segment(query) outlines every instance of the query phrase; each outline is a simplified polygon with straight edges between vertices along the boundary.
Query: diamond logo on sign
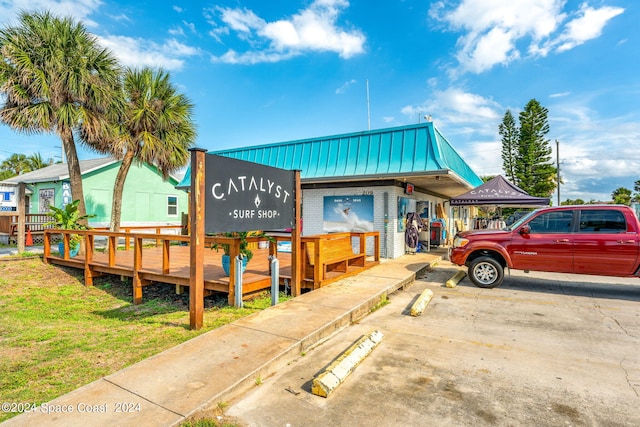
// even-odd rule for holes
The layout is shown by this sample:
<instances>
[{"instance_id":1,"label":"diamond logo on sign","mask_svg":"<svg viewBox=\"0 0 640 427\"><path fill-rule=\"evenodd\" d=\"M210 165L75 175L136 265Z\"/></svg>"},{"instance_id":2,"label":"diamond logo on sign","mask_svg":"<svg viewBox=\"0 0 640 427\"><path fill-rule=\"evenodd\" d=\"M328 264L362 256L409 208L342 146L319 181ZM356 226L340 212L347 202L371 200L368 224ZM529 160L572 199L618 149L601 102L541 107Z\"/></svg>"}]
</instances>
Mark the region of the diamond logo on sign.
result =
<instances>
[{"instance_id":1,"label":"diamond logo on sign","mask_svg":"<svg viewBox=\"0 0 640 427\"><path fill-rule=\"evenodd\" d=\"M210 233L240 231L269 230L279 230L293 227L295 222L294 204L295 172L221 156L208 154L205 160L205 232Z\"/></svg>"}]
</instances>

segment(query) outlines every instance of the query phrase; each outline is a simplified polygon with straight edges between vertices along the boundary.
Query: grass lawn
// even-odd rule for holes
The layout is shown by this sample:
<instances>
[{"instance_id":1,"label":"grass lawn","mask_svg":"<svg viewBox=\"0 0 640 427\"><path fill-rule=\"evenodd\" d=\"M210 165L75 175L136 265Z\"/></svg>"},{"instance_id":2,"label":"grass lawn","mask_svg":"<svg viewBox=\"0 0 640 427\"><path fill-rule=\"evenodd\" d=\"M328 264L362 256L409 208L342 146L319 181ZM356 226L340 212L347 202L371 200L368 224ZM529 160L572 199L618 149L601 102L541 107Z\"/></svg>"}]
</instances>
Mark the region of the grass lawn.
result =
<instances>
[{"instance_id":1,"label":"grass lawn","mask_svg":"<svg viewBox=\"0 0 640 427\"><path fill-rule=\"evenodd\" d=\"M119 277L108 276L95 279L95 287L84 287L81 271L43 264L40 258L11 261L0 261L0 373L0 402L34 403L40 404L210 330L231 322L270 305L270 295L246 303L243 309L228 308L225 296L205 298L204 328L197 332L189 329L188 295L177 296L173 286L158 284L143 288L143 304L133 305L130 281L121 282ZM0 412L0 422L18 414Z\"/></svg>"}]
</instances>

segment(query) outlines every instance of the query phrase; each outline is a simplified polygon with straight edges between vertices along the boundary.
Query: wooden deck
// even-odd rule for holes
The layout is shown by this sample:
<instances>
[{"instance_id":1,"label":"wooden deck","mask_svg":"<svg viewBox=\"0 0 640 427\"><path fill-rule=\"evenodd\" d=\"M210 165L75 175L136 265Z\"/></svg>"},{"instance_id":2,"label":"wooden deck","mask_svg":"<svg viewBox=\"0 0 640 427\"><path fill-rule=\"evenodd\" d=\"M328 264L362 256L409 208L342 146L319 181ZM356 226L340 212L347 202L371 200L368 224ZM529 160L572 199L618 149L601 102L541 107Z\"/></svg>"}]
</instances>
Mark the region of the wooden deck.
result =
<instances>
[{"instance_id":1,"label":"wooden deck","mask_svg":"<svg viewBox=\"0 0 640 427\"><path fill-rule=\"evenodd\" d=\"M142 302L144 286L155 282L176 286L177 293L190 285L191 255L188 236L169 234L120 232L116 233L100 230L74 231L46 230L45 235L44 262L84 270L85 285L92 286L94 277L107 274L131 277L134 304ZM250 298L256 294L271 287L270 253L278 258L280 267L279 276L280 286L291 282L291 253L277 251L277 245L275 241L266 249L253 249L254 255L242 276L243 299ZM302 263L302 288L312 290L344 277L358 273L379 263L379 238L377 233L344 233L347 238L352 234L358 239L361 253L367 253L366 242L374 238L373 255L365 257L364 262L341 269L321 271L308 263ZM234 283L235 271L231 271L231 277L224 272L221 263L222 252L206 248L204 259L204 290L210 293L214 291L227 293L230 306L234 301ZM51 251L51 239L57 234L63 234L63 243L68 245L69 234L78 234L84 236L84 250L74 257L63 256ZM302 238L303 248L321 243L323 235ZM207 237L204 245L208 247L215 242L228 243L234 239ZM319 245L315 262L323 262L317 254L322 252ZM286 236L278 236L275 240L288 240ZM302 256L308 256L307 251L302 249Z\"/></svg>"},{"instance_id":2,"label":"wooden deck","mask_svg":"<svg viewBox=\"0 0 640 427\"><path fill-rule=\"evenodd\" d=\"M136 272L143 286L152 282L165 283L182 287L188 287L190 279L190 250L189 246L169 245L168 254L170 261L168 268L163 267L164 247L146 247L142 249L142 268ZM255 249L253 257L243 275L243 293L245 299L251 297L255 292L270 288L271 282L269 267L269 249ZM134 250L117 250L115 254L115 259L110 264L108 252L94 252L90 265L93 272L93 277L103 274L109 274L127 277L134 277ZM224 272L221 263L221 254L212 249L205 251L204 274L204 286L206 290L228 293L231 285L229 276ZM84 269L86 259L84 253L69 259L54 254L47 257L49 263ZM280 264L280 282L284 284L284 280L290 280L291 274L290 254L281 252L278 256ZM177 287L178 293L182 290Z\"/></svg>"}]
</instances>

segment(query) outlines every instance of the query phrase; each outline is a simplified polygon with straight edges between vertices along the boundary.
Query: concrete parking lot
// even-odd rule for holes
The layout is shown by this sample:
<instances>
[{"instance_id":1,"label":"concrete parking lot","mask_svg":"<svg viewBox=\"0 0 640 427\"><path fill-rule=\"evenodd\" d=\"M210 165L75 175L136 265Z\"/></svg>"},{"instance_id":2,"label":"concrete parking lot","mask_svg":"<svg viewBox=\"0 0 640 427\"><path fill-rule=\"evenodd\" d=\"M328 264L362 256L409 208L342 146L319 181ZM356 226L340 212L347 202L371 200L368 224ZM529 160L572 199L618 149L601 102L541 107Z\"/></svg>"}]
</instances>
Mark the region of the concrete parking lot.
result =
<instances>
[{"instance_id":1,"label":"concrete parking lot","mask_svg":"<svg viewBox=\"0 0 640 427\"><path fill-rule=\"evenodd\" d=\"M406 289L391 295L389 304L307 353L227 408L226 414L236 418L239 424L253 426L367 425L384 426L474 426L479 425L520 426L640 426L640 280L556 274L512 272L501 287L494 289L477 289L466 278L453 290L442 285L460 268L443 261L425 277ZM381 330L385 339L328 399L311 395L312 378L355 341L373 330ZM426 287L435 293L422 317L410 317L408 309Z\"/></svg>"}]
</instances>

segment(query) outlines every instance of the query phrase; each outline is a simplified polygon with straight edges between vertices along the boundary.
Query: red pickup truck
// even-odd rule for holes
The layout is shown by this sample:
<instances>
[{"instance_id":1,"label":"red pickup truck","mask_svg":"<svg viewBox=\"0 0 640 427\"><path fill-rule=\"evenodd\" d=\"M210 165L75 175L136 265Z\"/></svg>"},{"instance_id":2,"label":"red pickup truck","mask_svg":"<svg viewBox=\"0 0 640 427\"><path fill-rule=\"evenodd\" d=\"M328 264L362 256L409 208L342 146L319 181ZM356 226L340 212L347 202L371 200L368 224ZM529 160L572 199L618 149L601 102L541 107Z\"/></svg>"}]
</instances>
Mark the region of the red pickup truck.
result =
<instances>
[{"instance_id":1,"label":"red pickup truck","mask_svg":"<svg viewBox=\"0 0 640 427\"><path fill-rule=\"evenodd\" d=\"M467 266L469 279L478 287L491 288L501 285L505 268L529 271L555 272L628 277L640 277L640 223L635 213L630 207L621 205L581 205L543 208L533 211L504 230L480 230L461 232L456 234L449 256L452 263Z\"/></svg>"}]
</instances>

